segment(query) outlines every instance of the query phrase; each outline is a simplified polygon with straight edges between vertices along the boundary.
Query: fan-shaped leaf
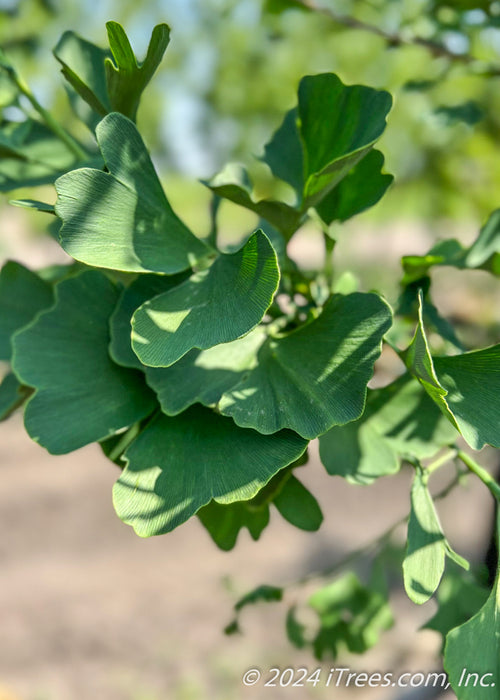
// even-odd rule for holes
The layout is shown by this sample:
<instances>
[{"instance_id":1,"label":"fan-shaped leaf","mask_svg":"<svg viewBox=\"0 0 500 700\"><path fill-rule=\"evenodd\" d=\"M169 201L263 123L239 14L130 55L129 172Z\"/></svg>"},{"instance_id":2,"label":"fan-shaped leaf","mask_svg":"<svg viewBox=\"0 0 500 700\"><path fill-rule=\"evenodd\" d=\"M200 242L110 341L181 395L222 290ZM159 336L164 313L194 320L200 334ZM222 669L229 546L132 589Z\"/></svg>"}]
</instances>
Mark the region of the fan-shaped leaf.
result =
<instances>
[{"instance_id":1,"label":"fan-shaped leaf","mask_svg":"<svg viewBox=\"0 0 500 700\"><path fill-rule=\"evenodd\" d=\"M36 274L17 262L9 261L3 267L0 273L0 360L10 361L12 352L11 340L14 332L27 325L39 312L53 304L54 298L51 285L44 281Z\"/></svg>"},{"instance_id":2,"label":"fan-shaped leaf","mask_svg":"<svg viewBox=\"0 0 500 700\"><path fill-rule=\"evenodd\" d=\"M118 301L119 290L99 271L87 271L56 285L56 302L53 308L43 313L26 328L16 334L14 340L13 369L22 382L35 388L35 393L28 402L25 413L26 429L33 439L55 454L70 452L88 443L102 439L143 418L155 408L156 403L154 397L145 384L141 374L115 365L108 355L109 333L109 317Z\"/></svg>"},{"instance_id":3,"label":"fan-shaped leaf","mask_svg":"<svg viewBox=\"0 0 500 700\"><path fill-rule=\"evenodd\" d=\"M132 347L143 364L156 367L169 367L193 348L205 349L221 343L227 343L245 334L259 323L271 302L279 282L279 270L275 252L266 236L258 230L237 253L220 255L209 269L197 273L181 285L147 302L137 310L133 317Z\"/></svg>"},{"instance_id":4,"label":"fan-shaped leaf","mask_svg":"<svg viewBox=\"0 0 500 700\"><path fill-rule=\"evenodd\" d=\"M220 402L221 413L232 417L239 426L255 428L266 435L286 427L294 430L306 438L313 438L335 425L344 424L359 417L364 408L367 383L373 374L373 364L380 353L382 337L391 325L391 312L386 303L377 295L356 293L344 297L337 295L331 298L317 319L282 337L268 339L259 351L258 364L242 381L224 394Z\"/></svg>"},{"instance_id":5,"label":"fan-shaped leaf","mask_svg":"<svg viewBox=\"0 0 500 700\"><path fill-rule=\"evenodd\" d=\"M138 535L146 537L170 531L184 522L212 500L225 504L251 499L279 470L291 463L304 452L308 443L289 430L269 438L254 431L239 428L231 420L218 415L206 408L194 407L175 417L159 416L154 419L125 452L127 466L113 489L113 499L117 514L125 522L133 526Z\"/></svg>"},{"instance_id":6,"label":"fan-shaped leaf","mask_svg":"<svg viewBox=\"0 0 500 700\"><path fill-rule=\"evenodd\" d=\"M188 269L194 261L207 255L211 251L196 238L174 213L164 193L145 146L134 124L121 114L111 113L100 122L96 131L97 140L109 172L85 168L69 172L56 181L57 194L56 211L63 223L60 233L61 245L73 258L94 266L133 272L158 272L172 274Z\"/></svg>"}]
</instances>

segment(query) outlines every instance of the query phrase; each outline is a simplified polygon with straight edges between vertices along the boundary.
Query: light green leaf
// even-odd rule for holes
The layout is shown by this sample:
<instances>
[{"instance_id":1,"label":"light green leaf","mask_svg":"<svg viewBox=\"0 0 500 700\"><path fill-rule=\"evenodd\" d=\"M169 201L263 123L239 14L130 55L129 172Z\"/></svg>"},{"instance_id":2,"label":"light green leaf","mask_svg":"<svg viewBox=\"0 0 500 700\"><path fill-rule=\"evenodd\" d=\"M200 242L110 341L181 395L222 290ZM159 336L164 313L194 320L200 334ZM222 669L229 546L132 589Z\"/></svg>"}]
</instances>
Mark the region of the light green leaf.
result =
<instances>
[{"instance_id":1,"label":"light green leaf","mask_svg":"<svg viewBox=\"0 0 500 700\"><path fill-rule=\"evenodd\" d=\"M0 360L10 361L12 352L11 340L13 333L25 326L42 310L52 305L54 299L51 285L44 281L36 274L17 262L9 261L3 267L0 273Z\"/></svg>"},{"instance_id":2,"label":"light green leaf","mask_svg":"<svg viewBox=\"0 0 500 700\"><path fill-rule=\"evenodd\" d=\"M108 94L104 64L106 58L111 55L109 50L105 50L82 38L73 31L66 31L61 37L53 52L55 57L62 65L62 74L79 96L101 117L112 111L111 105Z\"/></svg>"},{"instance_id":3,"label":"light green leaf","mask_svg":"<svg viewBox=\"0 0 500 700\"><path fill-rule=\"evenodd\" d=\"M10 200L8 204L22 208L30 209L52 214L56 214L55 213L54 205L48 203L35 200L27 199L20 200Z\"/></svg>"},{"instance_id":4,"label":"light green leaf","mask_svg":"<svg viewBox=\"0 0 500 700\"><path fill-rule=\"evenodd\" d=\"M372 150L345 176L337 186L323 198L316 208L321 217L326 224L330 224L334 221L344 221L360 213L377 203L395 178L391 175L381 173L385 157L378 150Z\"/></svg>"},{"instance_id":5,"label":"light green leaf","mask_svg":"<svg viewBox=\"0 0 500 700\"><path fill-rule=\"evenodd\" d=\"M142 419L154 410L157 401L144 383L142 374L116 366L108 355L109 333L109 317L118 301L119 290L99 271L87 271L59 283L56 287L56 302L54 307L38 316L28 327L18 332L14 338L13 370L23 383L36 389L26 407L24 423L30 436L54 454L67 453L94 441L100 440Z\"/></svg>"},{"instance_id":6,"label":"light green leaf","mask_svg":"<svg viewBox=\"0 0 500 700\"><path fill-rule=\"evenodd\" d=\"M261 327L257 327L245 336L229 343L220 344L206 350L191 350L173 365L167 368L146 368L146 381L156 393L163 411L166 415L176 415L195 403L200 403L206 406L216 404L224 393L240 381L244 373L256 364L258 350L267 336Z\"/></svg>"},{"instance_id":7,"label":"light green leaf","mask_svg":"<svg viewBox=\"0 0 500 700\"><path fill-rule=\"evenodd\" d=\"M258 540L262 532L267 526L269 522L269 506L266 504L259 507L252 507L251 502L243 501L224 505L212 500L208 505L201 508L197 514L202 524L207 530L217 546L224 551L228 551L234 548L241 529L247 528L253 540Z\"/></svg>"},{"instance_id":8,"label":"light green leaf","mask_svg":"<svg viewBox=\"0 0 500 700\"><path fill-rule=\"evenodd\" d=\"M111 339L109 351L112 358L117 364L130 368L145 369L132 349L131 338L132 329L131 320L134 312L146 301L178 285L186 279L188 273L181 273L173 276L155 275L141 275L132 282L128 287L123 290L117 305L110 319L110 333Z\"/></svg>"},{"instance_id":9,"label":"light green leaf","mask_svg":"<svg viewBox=\"0 0 500 700\"><path fill-rule=\"evenodd\" d=\"M498 571L495 583L488 599L481 609L473 617L463 624L451 630L447 635L444 658L444 667L448 674L451 685L459 700L497 700L500 683L500 570ZM497 531L500 535L500 520Z\"/></svg>"},{"instance_id":10,"label":"light green leaf","mask_svg":"<svg viewBox=\"0 0 500 700\"><path fill-rule=\"evenodd\" d=\"M448 239L437 242L425 256L406 256L401 259L405 273L402 285L407 285L426 276L432 266L451 266L461 269L473 269L478 268L495 272L495 266L500 255L500 209L496 209L490 216L488 220L481 229L479 235L469 248L465 248L460 242L454 239Z\"/></svg>"},{"instance_id":11,"label":"light green leaf","mask_svg":"<svg viewBox=\"0 0 500 700\"><path fill-rule=\"evenodd\" d=\"M247 183L249 179L247 173L234 164L230 164L224 170L209 181L204 183L218 196L229 200L254 212L274 226L288 238L300 227L301 213L283 202L273 200L264 200L254 201L252 197L252 189Z\"/></svg>"},{"instance_id":12,"label":"light green leaf","mask_svg":"<svg viewBox=\"0 0 500 700\"><path fill-rule=\"evenodd\" d=\"M438 605L438 609L434 616L424 625L424 629L431 629L440 633L444 640L449 631L464 623L478 611L488 598L489 590L474 580L471 575L452 567L444 575L436 596Z\"/></svg>"},{"instance_id":13,"label":"light green leaf","mask_svg":"<svg viewBox=\"0 0 500 700\"><path fill-rule=\"evenodd\" d=\"M175 417L157 416L124 453L128 464L113 489L113 501L118 516L125 522L133 526L137 534L144 537L166 533L184 522L212 500L225 504L252 499L278 471L298 458L306 450L307 443L291 431L284 431L270 438L254 431L238 428L231 420L218 415L206 408L194 407Z\"/></svg>"},{"instance_id":14,"label":"light green leaf","mask_svg":"<svg viewBox=\"0 0 500 700\"><path fill-rule=\"evenodd\" d=\"M387 592L379 586L364 587L355 574L350 572L339 579L315 592L309 600L309 604L319 617L320 627L313 641L314 656L320 660L329 655L334 659L346 648L351 652L361 654L376 644L382 631L390 628L394 622L387 598Z\"/></svg>"},{"instance_id":15,"label":"light green leaf","mask_svg":"<svg viewBox=\"0 0 500 700\"><path fill-rule=\"evenodd\" d=\"M109 99L113 110L121 113L135 121L141 96L160 64L170 39L170 28L165 24L158 24L153 30L145 60L139 65L123 28L118 22L108 21L106 25L110 47L113 58L105 58L105 69Z\"/></svg>"},{"instance_id":16,"label":"light green leaf","mask_svg":"<svg viewBox=\"0 0 500 700\"><path fill-rule=\"evenodd\" d=\"M391 311L378 295L355 293L344 297L337 294L330 299L317 319L285 335L267 340L258 353L258 365L238 384L224 394L219 406L222 413L232 417L239 426L255 428L266 435L284 428L290 428L306 438L313 438L332 427L357 419L363 411L366 395L366 386L373 373L373 365L381 350L381 339L391 324Z\"/></svg>"},{"instance_id":17,"label":"light green leaf","mask_svg":"<svg viewBox=\"0 0 500 700\"><path fill-rule=\"evenodd\" d=\"M57 194L56 213L64 222L60 232L61 245L73 258L94 266L132 272L156 272L172 274L188 269L194 262L210 253L209 249L189 231L173 211L164 193L146 148L134 124L121 114L111 113L100 122L96 131L97 140L109 172L85 168L69 172L56 181Z\"/></svg>"},{"instance_id":18,"label":"light green leaf","mask_svg":"<svg viewBox=\"0 0 500 700\"><path fill-rule=\"evenodd\" d=\"M422 459L432 456L442 447L456 440L457 432L416 380L406 373L384 388L368 391L365 411L360 419L344 426L336 426L320 437L320 453L321 459L329 474L341 476L351 483L368 484L381 476L395 473L399 468L403 457Z\"/></svg>"},{"instance_id":19,"label":"light green leaf","mask_svg":"<svg viewBox=\"0 0 500 700\"><path fill-rule=\"evenodd\" d=\"M46 184L52 184L58 176L70 169L75 167L75 155L47 126L33 119L28 119L23 122L10 122L0 128L0 191L6 192L23 187L31 187Z\"/></svg>"},{"instance_id":20,"label":"light green leaf","mask_svg":"<svg viewBox=\"0 0 500 700\"><path fill-rule=\"evenodd\" d=\"M411 507L406 554L403 564L404 583L406 591L411 600L418 604L423 604L433 595L439 585L444 571L446 555L450 556L456 563L468 568L467 562L453 552L445 538L427 485L428 475L419 467L417 467L411 491Z\"/></svg>"},{"instance_id":21,"label":"light green leaf","mask_svg":"<svg viewBox=\"0 0 500 700\"><path fill-rule=\"evenodd\" d=\"M500 424L498 418L500 414L500 345L448 357L431 357L422 318L422 299L420 295L419 321L414 337L406 353L405 361L410 371L419 381L438 406L473 449L481 449L485 443L500 447Z\"/></svg>"},{"instance_id":22,"label":"light green leaf","mask_svg":"<svg viewBox=\"0 0 500 700\"><path fill-rule=\"evenodd\" d=\"M271 303L279 282L279 270L275 252L266 236L258 230L237 253L220 255L210 267L195 274L184 283L143 304L135 313L132 320L132 348L143 364L155 367L167 367L173 364L190 350L194 348L204 349L234 340L249 331L259 323Z\"/></svg>"},{"instance_id":23,"label":"light green leaf","mask_svg":"<svg viewBox=\"0 0 500 700\"><path fill-rule=\"evenodd\" d=\"M319 505L317 501L314 497L295 476L290 475L273 501L281 516L297 528L307 531L315 531L319 529L323 520L323 516Z\"/></svg>"}]
</instances>

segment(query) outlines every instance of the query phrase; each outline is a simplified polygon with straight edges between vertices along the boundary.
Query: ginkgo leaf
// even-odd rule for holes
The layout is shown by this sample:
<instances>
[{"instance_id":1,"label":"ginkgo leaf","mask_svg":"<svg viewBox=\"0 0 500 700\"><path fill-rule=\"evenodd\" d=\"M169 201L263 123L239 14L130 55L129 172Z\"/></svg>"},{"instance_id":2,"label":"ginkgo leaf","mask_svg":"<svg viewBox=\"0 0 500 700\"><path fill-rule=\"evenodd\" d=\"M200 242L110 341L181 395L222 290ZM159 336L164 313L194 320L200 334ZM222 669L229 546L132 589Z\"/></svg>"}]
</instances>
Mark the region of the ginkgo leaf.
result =
<instances>
[{"instance_id":1,"label":"ginkgo leaf","mask_svg":"<svg viewBox=\"0 0 500 700\"><path fill-rule=\"evenodd\" d=\"M405 354L405 361L410 371L420 382L430 396L473 449L481 449L486 443L500 448L500 423L498 419L500 412L500 345L448 357L432 357L430 351L423 323L422 308L422 295L420 295L419 314L419 321L413 340Z\"/></svg>"},{"instance_id":2,"label":"ginkgo leaf","mask_svg":"<svg viewBox=\"0 0 500 700\"><path fill-rule=\"evenodd\" d=\"M116 363L126 367L136 368L144 370L144 367L132 349L132 329L131 322L134 312L146 301L178 285L187 278L187 273L181 273L169 276L149 274L141 275L122 291L119 301L110 319L110 335L111 339L109 349L111 357Z\"/></svg>"},{"instance_id":3,"label":"ginkgo leaf","mask_svg":"<svg viewBox=\"0 0 500 700\"><path fill-rule=\"evenodd\" d=\"M158 296L142 305L135 313L132 320L132 348L143 364L155 367L167 367L173 364L193 348L204 349L234 340L248 332L260 322L271 303L279 282L279 270L275 252L264 233L257 231L237 253L220 255L209 268L196 273L182 284Z\"/></svg>"},{"instance_id":4,"label":"ginkgo leaf","mask_svg":"<svg viewBox=\"0 0 500 700\"><path fill-rule=\"evenodd\" d=\"M0 360L10 361L12 352L11 340L14 332L27 325L39 312L53 304L54 297L51 285L40 278L36 273L31 271L19 263L9 260L2 268L0 275Z\"/></svg>"},{"instance_id":5,"label":"ginkgo leaf","mask_svg":"<svg viewBox=\"0 0 500 700\"><path fill-rule=\"evenodd\" d=\"M427 484L428 476L421 467L417 467L411 491L411 509L408 530L407 549L403 566L404 582L406 591L411 600L418 604L423 604L433 595L440 583L445 568L445 557L449 556L464 568L468 568L467 562L453 552L444 535Z\"/></svg>"},{"instance_id":6,"label":"ginkgo leaf","mask_svg":"<svg viewBox=\"0 0 500 700\"><path fill-rule=\"evenodd\" d=\"M444 667L448 674L451 685L460 700L497 700L500 683L500 569L497 569L496 579L487 601L473 617L463 624L451 630L447 636L444 657ZM500 537L500 519L497 525L497 542Z\"/></svg>"},{"instance_id":7,"label":"ginkgo leaf","mask_svg":"<svg viewBox=\"0 0 500 700\"><path fill-rule=\"evenodd\" d=\"M58 196L55 209L63 224L60 231L60 242L65 251L74 258L89 265L131 272L156 272L172 274L188 269L197 260L210 254L210 249L189 230L173 211L165 195L146 148L138 131L131 121L119 113L111 113L100 122L96 130L96 137L104 160L109 172L87 168L72 171L59 178L55 184Z\"/></svg>"},{"instance_id":8,"label":"ginkgo leaf","mask_svg":"<svg viewBox=\"0 0 500 700\"><path fill-rule=\"evenodd\" d=\"M184 522L212 500L224 504L252 499L279 470L296 460L306 450L307 442L291 431L284 431L269 438L253 430L240 429L231 420L202 407L193 407L175 417L156 416L125 452L127 465L113 489L113 501L118 516L125 522L133 526L137 534L144 537L166 533Z\"/></svg>"},{"instance_id":9,"label":"ginkgo leaf","mask_svg":"<svg viewBox=\"0 0 500 700\"><path fill-rule=\"evenodd\" d=\"M288 427L310 440L335 425L340 425L358 418L364 409L368 381L372 377L374 363L380 353L382 337L391 325L391 310L378 295L355 293L347 296L335 295L326 304L318 318L281 337L268 338L259 351L257 366L248 372L241 382L225 393L218 406L224 415L231 416L238 425L255 428L266 435Z\"/></svg>"},{"instance_id":10,"label":"ginkgo leaf","mask_svg":"<svg viewBox=\"0 0 500 700\"><path fill-rule=\"evenodd\" d=\"M303 77L299 86L297 108L287 113L283 123L266 147L263 160L267 163L275 175L285 180L296 190L302 212L318 204L369 152L386 127L385 118L391 107L392 99L389 93L358 85L346 86L334 73Z\"/></svg>"},{"instance_id":11,"label":"ginkgo leaf","mask_svg":"<svg viewBox=\"0 0 500 700\"><path fill-rule=\"evenodd\" d=\"M432 456L443 446L453 443L457 436L456 431L416 380L406 373L384 388L368 391L365 411L359 420L340 426L335 426L319 438L321 461L330 475L340 475L352 483L367 484L382 476L395 473L399 468L403 457L422 459Z\"/></svg>"},{"instance_id":12,"label":"ginkgo leaf","mask_svg":"<svg viewBox=\"0 0 500 700\"><path fill-rule=\"evenodd\" d=\"M163 412L168 415L176 415L195 403L200 403L207 406L217 403L225 392L230 389L242 379L244 373L256 364L258 350L267 336L263 328L259 326L243 337L229 343L220 344L206 350L191 350L173 365L167 368L145 368L147 384L156 392Z\"/></svg>"},{"instance_id":13,"label":"ginkgo leaf","mask_svg":"<svg viewBox=\"0 0 500 700\"><path fill-rule=\"evenodd\" d=\"M109 334L109 317L115 307L119 294L118 288L98 271L87 271L56 284L56 300L54 306L41 314L29 325L14 335L13 369L21 382L36 389L25 408L25 426L31 437L54 454L67 453L91 442L100 440L142 419L154 410L157 404L141 373L121 367L112 362L108 354Z\"/></svg>"},{"instance_id":14,"label":"ginkgo leaf","mask_svg":"<svg viewBox=\"0 0 500 700\"><path fill-rule=\"evenodd\" d=\"M109 100L113 111L120 112L131 119L135 120L141 96L160 64L170 39L170 28L165 24L158 24L153 30L145 58L142 63L138 63L127 36L122 26L118 22L108 21L106 25L112 58L107 57L104 63Z\"/></svg>"}]
</instances>

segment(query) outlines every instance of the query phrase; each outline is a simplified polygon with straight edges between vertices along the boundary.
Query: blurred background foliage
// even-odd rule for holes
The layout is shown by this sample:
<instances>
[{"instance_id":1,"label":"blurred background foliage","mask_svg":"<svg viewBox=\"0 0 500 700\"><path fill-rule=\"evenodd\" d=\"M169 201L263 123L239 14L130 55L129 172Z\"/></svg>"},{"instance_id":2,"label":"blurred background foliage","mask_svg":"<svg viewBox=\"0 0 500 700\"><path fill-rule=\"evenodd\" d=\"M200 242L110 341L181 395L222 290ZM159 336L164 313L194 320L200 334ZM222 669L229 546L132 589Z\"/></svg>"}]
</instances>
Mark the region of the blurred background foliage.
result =
<instances>
[{"instance_id":1,"label":"blurred background foliage","mask_svg":"<svg viewBox=\"0 0 500 700\"><path fill-rule=\"evenodd\" d=\"M0 3L0 43L8 57L29 84L40 102L79 138L90 142L91 134L74 118L52 50L64 30L71 29L98 45L106 46L105 22L112 18L123 24L139 57L144 55L152 27L162 21L172 26L172 40L161 68L145 94L139 110L138 124L163 176L168 179L168 195L187 222L200 235L206 235L210 223L208 213L209 194L197 179L210 177L229 161L242 161L250 171L258 196L270 196L275 185L266 166L257 160L284 112L295 104L298 81L303 75L335 71L345 83L360 83L389 90L396 100L380 147L386 158L386 170L395 175L395 183L377 207L362 215L364 224L379 226L396 219L424 223L432 238L454 236L458 228L470 242L489 213L500 205L500 161L496 147L500 130L500 2L465 0L147 0L104 0L96 6L52 0L5 0ZM22 118L6 76L1 77L0 94L4 122ZM252 215L226 202L230 224L243 229L257 224ZM357 218L344 227L357 226ZM30 108L21 97L20 106ZM33 191L21 193L33 198Z\"/></svg>"}]
</instances>

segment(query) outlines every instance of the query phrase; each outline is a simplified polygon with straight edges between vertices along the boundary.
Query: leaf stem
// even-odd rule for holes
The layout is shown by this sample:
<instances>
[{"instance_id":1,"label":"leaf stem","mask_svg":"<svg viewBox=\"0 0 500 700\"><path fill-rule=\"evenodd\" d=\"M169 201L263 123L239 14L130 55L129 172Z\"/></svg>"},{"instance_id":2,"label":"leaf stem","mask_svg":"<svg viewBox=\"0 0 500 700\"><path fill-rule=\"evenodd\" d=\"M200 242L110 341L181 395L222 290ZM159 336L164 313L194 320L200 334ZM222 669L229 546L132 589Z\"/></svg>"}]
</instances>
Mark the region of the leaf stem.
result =
<instances>
[{"instance_id":1,"label":"leaf stem","mask_svg":"<svg viewBox=\"0 0 500 700\"><path fill-rule=\"evenodd\" d=\"M441 466L457 456L457 450L458 449L454 448L447 451L432 462L424 468L424 472L428 475L432 474L434 471L438 470Z\"/></svg>"},{"instance_id":2,"label":"leaf stem","mask_svg":"<svg viewBox=\"0 0 500 700\"><path fill-rule=\"evenodd\" d=\"M47 127L62 141L75 156L79 160L86 160L87 156L86 152L80 145L62 126L38 101L29 87L12 66L7 67L11 79L22 94L27 98L34 108L42 118Z\"/></svg>"},{"instance_id":3,"label":"leaf stem","mask_svg":"<svg viewBox=\"0 0 500 700\"><path fill-rule=\"evenodd\" d=\"M456 456L464 463L466 467L476 475L487 487L496 499L500 503L500 486L490 473L480 465L469 455L462 450L458 450Z\"/></svg>"}]
</instances>

